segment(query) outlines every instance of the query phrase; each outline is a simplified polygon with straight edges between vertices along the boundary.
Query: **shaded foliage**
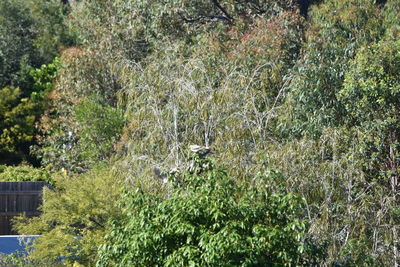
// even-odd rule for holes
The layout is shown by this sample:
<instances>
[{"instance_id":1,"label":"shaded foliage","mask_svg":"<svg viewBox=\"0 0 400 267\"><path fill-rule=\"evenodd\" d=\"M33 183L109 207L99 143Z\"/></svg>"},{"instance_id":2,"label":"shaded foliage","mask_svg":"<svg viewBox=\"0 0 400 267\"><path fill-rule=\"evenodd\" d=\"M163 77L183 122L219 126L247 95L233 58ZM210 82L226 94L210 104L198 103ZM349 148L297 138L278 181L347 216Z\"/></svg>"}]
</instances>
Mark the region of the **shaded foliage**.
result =
<instances>
[{"instance_id":1,"label":"shaded foliage","mask_svg":"<svg viewBox=\"0 0 400 267\"><path fill-rule=\"evenodd\" d=\"M29 147L35 143L37 131L36 124L42 114L47 108L47 96L52 88L52 83L55 78L58 68L60 67L57 58L51 64L45 65L38 69L31 69L30 74L34 82L32 90L30 94L25 97L20 88L12 87L6 87L0 90L0 143L0 153L3 155L12 155L13 160L9 162L6 161L2 163L14 163L23 160L29 160L35 162L34 158L29 155Z\"/></svg>"},{"instance_id":2,"label":"shaded foliage","mask_svg":"<svg viewBox=\"0 0 400 267\"><path fill-rule=\"evenodd\" d=\"M37 160L29 154L29 146L36 143L34 138L36 134L35 123L46 107L47 102L44 94L49 92L50 88L41 87L39 79L47 79L50 84L55 72L52 61L63 46L72 44L74 39L66 27L65 20L68 8L56 0L45 1L41 0L30 0L26 1L14 0L7 0L0 2L0 87L3 92L15 90L10 96L3 97L2 101L7 102L7 114L0 115L4 121L0 128L1 139L0 144L0 152L5 159L0 162L11 164L16 164L22 160L28 160L33 163L38 164ZM41 68L48 73L41 73L34 70Z\"/></svg>"}]
</instances>

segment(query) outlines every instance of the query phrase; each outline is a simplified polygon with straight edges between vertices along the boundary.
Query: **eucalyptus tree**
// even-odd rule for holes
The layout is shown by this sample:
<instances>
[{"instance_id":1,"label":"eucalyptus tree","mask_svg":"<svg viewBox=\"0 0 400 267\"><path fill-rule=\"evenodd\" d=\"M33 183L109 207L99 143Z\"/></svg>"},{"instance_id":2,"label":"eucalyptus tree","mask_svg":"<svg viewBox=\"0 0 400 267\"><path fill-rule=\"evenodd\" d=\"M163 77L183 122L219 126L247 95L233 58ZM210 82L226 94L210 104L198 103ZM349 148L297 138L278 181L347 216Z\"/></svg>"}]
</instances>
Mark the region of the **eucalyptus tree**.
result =
<instances>
[{"instance_id":1,"label":"eucalyptus tree","mask_svg":"<svg viewBox=\"0 0 400 267\"><path fill-rule=\"evenodd\" d=\"M309 13L309 26L305 34L306 38L303 49L301 58L296 66L296 73L291 83L291 92L288 101L292 110L289 114L290 119L282 126L284 130L295 136L309 135L317 137L325 126L339 126L344 116L344 108L341 102L337 100L336 95L342 87L345 75L349 70L349 63L359 47L380 39L385 30L381 13L381 8L372 0L365 1L353 0L329 0L313 7Z\"/></svg>"}]
</instances>

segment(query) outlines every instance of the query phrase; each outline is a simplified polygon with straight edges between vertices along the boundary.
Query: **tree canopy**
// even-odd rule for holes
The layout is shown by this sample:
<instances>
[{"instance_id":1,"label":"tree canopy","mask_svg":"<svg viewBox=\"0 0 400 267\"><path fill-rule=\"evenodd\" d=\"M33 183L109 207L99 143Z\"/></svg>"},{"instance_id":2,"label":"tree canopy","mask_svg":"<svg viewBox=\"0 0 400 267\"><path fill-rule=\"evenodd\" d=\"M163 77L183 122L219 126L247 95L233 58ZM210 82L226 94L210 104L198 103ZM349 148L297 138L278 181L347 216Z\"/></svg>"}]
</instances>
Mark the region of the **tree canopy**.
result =
<instances>
[{"instance_id":1,"label":"tree canopy","mask_svg":"<svg viewBox=\"0 0 400 267\"><path fill-rule=\"evenodd\" d=\"M27 259L37 263L45 259L63 263L93 266L151 265L236 266L328 265L337 266L397 266L400 262L398 239L400 219L399 196L399 134L400 6L398 0L298 0L211 0L100 0L69 1L47 0L6 0L0 3L0 163L11 165L22 163L22 167L4 167L17 178L22 168L33 181L44 170L27 167L27 163L44 168L55 185L55 192L45 192L41 216L34 218L19 218L16 226L21 233L41 233ZM208 153L187 152L194 145L201 147Z\"/></svg>"}]
</instances>

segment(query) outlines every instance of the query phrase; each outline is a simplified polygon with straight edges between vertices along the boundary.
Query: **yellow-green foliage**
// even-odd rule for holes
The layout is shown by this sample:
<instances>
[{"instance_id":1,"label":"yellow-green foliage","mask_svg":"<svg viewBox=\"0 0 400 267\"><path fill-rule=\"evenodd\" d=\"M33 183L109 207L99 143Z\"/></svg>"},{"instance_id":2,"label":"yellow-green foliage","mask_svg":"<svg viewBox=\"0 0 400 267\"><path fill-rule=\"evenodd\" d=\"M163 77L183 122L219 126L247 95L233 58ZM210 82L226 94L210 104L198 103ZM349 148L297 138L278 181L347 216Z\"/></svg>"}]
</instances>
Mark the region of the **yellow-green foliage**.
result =
<instances>
[{"instance_id":1,"label":"yellow-green foliage","mask_svg":"<svg viewBox=\"0 0 400 267\"><path fill-rule=\"evenodd\" d=\"M387 30L392 30L390 29L397 28L398 31L399 30L400 24L400 6L397 0L388 0L384 8L384 19Z\"/></svg>"},{"instance_id":2,"label":"yellow-green foliage","mask_svg":"<svg viewBox=\"0 0 400 267\"><path fill-rule=\"evenodd\" d=\"M0 90L0 152L9 152L19 154L23 153L26 148L26 145L31 143L34 138L35 130L34 126L37 114L41 108L40 101L37 101L34 96L30 98L28 97L23 97L21 90L18 88L10 87L6 87Z\"/></svg>"},{"instance_id":3,"label":"yellow-green foliage","mask_svg":"<svg viewBox=\"0 0 400 267\"><path fill-rule=\"evenodd\" d=\"M28 92L22 90L18 87L6 87L0 90L0 154L5 158L4 154L13 155L17 158L27 160L31 158L29 155L29 146L35 143L37 131L36 124L41 114L47 107L47 94L51 91L53 82L60 66L57 58L50 64L41 66L41 68L29 70L29 75L34 82ZM10 159L8 163L13 163Z\"/></svg>"},{"instance_id":4,"label":"yellow-green foliage","mask_svg":"<svg viewBox=\"0 0 400 267\"><path fill-rule=\"evenodd\" d=\"M117 179L113 176L111 172L105 169L98 169L84 175L70 177L62 174L55 177L55 191L45 188L43 196L42 214L38 217L31 218L19 217L16 221L15 228L22 234L40 234L41 236L36 239L33 245L34 249L30 255L31 259L44 259L55 260L59 257L65 257L66 261L71 263L75 261L87 265L94 264L98 245L102 243L106 231L108 218L117 218L119 212L116 206L116 202L120 193L120 185Z\"/></svg>"},{"instance_id":5,"label":"yellow-green foliage","mask_svg":"<svg viewBox=\"0 0 400 267\"><path fill-rule=\"evenodd\" d=\"M31 166L27 165L11 166L0 165L0 181L16 181L14 182L21 181L43 181L54 186L52 177L49 171L43 168L35 168Z\"/></svg>"}]
</instances>

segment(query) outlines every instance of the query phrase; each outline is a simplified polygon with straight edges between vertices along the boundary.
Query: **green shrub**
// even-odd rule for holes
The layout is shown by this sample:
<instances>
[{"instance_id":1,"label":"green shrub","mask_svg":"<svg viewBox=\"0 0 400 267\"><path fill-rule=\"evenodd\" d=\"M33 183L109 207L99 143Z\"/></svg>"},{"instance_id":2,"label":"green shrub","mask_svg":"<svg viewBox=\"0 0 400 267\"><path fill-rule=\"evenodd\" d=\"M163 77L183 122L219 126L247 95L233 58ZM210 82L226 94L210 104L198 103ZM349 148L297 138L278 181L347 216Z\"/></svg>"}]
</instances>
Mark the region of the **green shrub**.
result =
<instances>
[{"instance_id":1,"label":"green shrub","mask_svg":"<svg viewBox=\"0 0 400 267\"><path fill-rule=\"evenodd\" d=\"M286 266L310 264L314 256L308 254L311 247L305 241L306 222L301 218L302 199L293 194L280 192L271 193L262 181L256 181L252 184L238 185L222 168L216 167L213 160L203 160L195 156L193 160L195 168L170 176L165 197L158 194L147 193L139 187L126 192L122 199L122 210L126 218L122 220L113 220L110 232L106 238L107 243L100 247L98 266L264 266L275 265Z\"/></svg>"},{"instance_id":2,"label":"green shrub","mask_svg":"<svg viewBox=\"0 0 400 267\"><path fill-rule=\"evenodd\" d=\"M116 206L116 202L119 197L119 184L116 178L112 175L110 171L99 166L98 168L86 174L73 177L61 175L55 177L55 186L56 190L50 190L45 188L43 195L43 203L41 207L42 215L33 218L19 217L15 220L15 228L21 234L37 234L42 235L35 239L32 246L33 249L29 255L29 259L39 261L44 259L52 261L58 260L62 257L62 264L70 264L74 263L78 264L91 265L95 262L97 253L98 246L103 242L104 236L107 232L107 221L111 218L117 218L119 211Z\"/></svg>"},{"instance_id":3,"label":"green shrub","mask_svg":"<svg viewBox=\"0 0 400 267\"><path fill-rule=\"evenodd\" d=\"M0 265L4 267L27 267L25 266L34 267L55 267L62 266L61 264L54 261L50 261L45 259L39 260L32 260L24 253L20 253L19 252L15 253L6 255L0 254Z\"/></svg>"},{"instance_id":4,"label":"green shrub","mask_svg":"<svg viewBox=\"0 0 400 267\"><path fill-rule=\"evenodd\" d=\"M25 92L17 87L6 87L0 90L0 157L9 153L20 160L33 161L32 157L29 153L29 147L35 143L37 132L36 123L48 106L48 93L52 90L52 86L60 66L58 59L56 57L51 64L43 65L37 69L30 69L30 77L34 80L33 87L30 92ZM0 163L9 163L6 158L6 162L0 161ZM15 160L16 162L10 162L15 163L19 160Z\"/></svg>"},{"instance_id":5,"label":"green shrub","mask_svg":"<svg viewBox=\"0 0 400 267\"><path fill-rule=\"evenodd\" d=\"M43 168L35 168L31 166L27 165L11 166L0 165L0 181L20 182L21 181L43 181L51 185L54 185L54 182L52 176L49 171Z\"/></svg>"},{"instance_id":6,"label":"green shrub","mask_svg":"<svg viewBox=\"0 0 400 267\"><path fill-rule=\"evenodd\" d=\"M92 98L85 99L76 105L75 110L75 114L77 121L81 125L79 135L79 139L77 145L83 160L85 160L89 163L94 163L102 161L110 157L110 156L114 151L114 145L119 139L124 122L122 111L105 104L101 104L92 97Z\"/></svg>"}]
</instances>

